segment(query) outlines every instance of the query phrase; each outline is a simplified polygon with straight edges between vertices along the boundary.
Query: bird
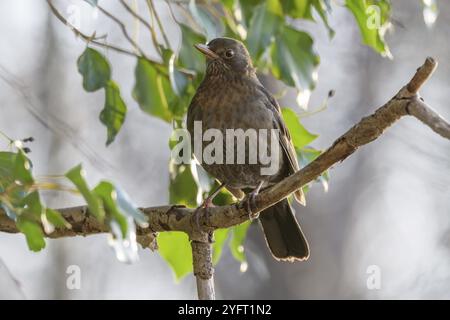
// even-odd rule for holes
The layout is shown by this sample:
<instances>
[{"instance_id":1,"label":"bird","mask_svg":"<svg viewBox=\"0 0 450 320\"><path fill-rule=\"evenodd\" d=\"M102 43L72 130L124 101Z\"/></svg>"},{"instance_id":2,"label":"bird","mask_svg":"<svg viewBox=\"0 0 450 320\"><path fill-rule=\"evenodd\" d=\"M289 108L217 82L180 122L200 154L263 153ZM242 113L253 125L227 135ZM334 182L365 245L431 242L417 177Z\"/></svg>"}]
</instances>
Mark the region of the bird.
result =
<instances>
[{"instance_id":1,"label":"bird","mask_svg":"<svg viewBox=\"0 0 450 320\"><path fill-rule=\"evenodd\" d=\"M289 132L284 122L278 102L260 82L248 50L242 42L235 39L222 37L214 39L207 43L194 45L206 58L206 67L205 74L192 99L187 112L186 126L191 136L191 144L194 145L195 122L200 120L202 133L209 129L216 129L224 133L228 129L268 129L277 129L279 133L277 137L279 166L274 174L264 175L260 172L263 165L259 160L255 163L211 163L201 162L202 167L219 182L220 186L206 198L203 204L206 207L211 204L214 197L224 187L240 200L246 195L249 205L258 192L273 185L299 170L296 154ZM268 246L272 255L276 260L293 262L307 260L310 256L309 245L297 220L288 199L284 199L276 204L262 211L259 217L251 212L251 205L247 206L251 219L259 219ZM304 194L300 188L293 194L297 202L304 204ZM249 159L248 142L245 146L245 160ZM224 143L224 152L229 151ZM206 147L206 141L200 142Z\"/></svg>"}]
</instances>

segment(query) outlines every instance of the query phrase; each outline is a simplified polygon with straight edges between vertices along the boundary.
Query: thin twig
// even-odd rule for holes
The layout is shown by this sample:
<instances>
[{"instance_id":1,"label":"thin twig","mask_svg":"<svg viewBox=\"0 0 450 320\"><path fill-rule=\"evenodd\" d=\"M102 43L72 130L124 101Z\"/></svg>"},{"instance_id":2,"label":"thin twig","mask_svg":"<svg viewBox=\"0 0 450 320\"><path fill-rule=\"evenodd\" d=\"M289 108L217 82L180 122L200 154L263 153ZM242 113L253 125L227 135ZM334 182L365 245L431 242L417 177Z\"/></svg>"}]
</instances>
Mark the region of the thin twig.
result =
<instances>
[{"instance_id":1,"label":"thin twig","mask_svg":"<svg viewBox=\"0 0 450 320\"><path fill-rule=\"evenodd\" d=\"M155 31L153 26L151 25L141 16L127 4L125 0L120 0L121 4L125 7L126 10L143 24L150 32L152 41L155 48L159 53L162 58L162 53L159 45L157 39Z\"/></svg>"},{"instance_id":2,"label":"thin twig","mask_svg":"<svg viewBox=\"0 0 450 320\"><path fill-rule=\"evenodd\" d=\"M167 49L170 49L170 43L167 36L165 32L161 21L152 0L147 0L147 2L150 12L150 14L154 15L155 18L160 30L164 40Z\"/></svg>"},{"instance_id":3,"label":"thin twig","mask_svg":"<svg viewBox=\"0 0 450 320\"><path fill-rule=\"evenodd\" d=\"M46 0L53 14L65 25L78 37L79 37L87 43L89 43L101 47L113 50L120 53L136 57L142 57L134 52L124 48L119 47L115 45L107 44L103 42L96 40L104 37L95 37L89 36L85 34L79 30L74 26L68 22L66 18L58 11L52 2L52 0Z\"/></svg>"},{"instance_id":4,"label":"thin twig","mask_svg":"<svg viewBox=\"0 0 450 320\"><path fill-rule=\"evenodd\" d=\"M144 51L141 48L136 41L135 42L129 34L125 25L122 21L105 9L99 5L97 5L97 8L104 14L118 25L122 31L123 34L128 41L135 49L139 54L140 56L144 57L148 60L150 60L146 55Z\"/></svg>"}]
</instances>

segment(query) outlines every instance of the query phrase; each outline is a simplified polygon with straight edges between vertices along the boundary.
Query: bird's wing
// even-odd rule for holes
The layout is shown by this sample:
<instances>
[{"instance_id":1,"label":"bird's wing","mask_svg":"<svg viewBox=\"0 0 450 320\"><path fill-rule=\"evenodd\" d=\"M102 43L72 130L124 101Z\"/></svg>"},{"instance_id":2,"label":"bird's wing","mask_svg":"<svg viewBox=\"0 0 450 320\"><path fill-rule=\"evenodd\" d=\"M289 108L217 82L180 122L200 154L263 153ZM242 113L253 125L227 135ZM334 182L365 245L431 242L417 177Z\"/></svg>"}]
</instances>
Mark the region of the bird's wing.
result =
<instances>
[{"instance_id":1,"label":"bird's wing","mask_svg":"<svg viewBox=\"0 0 450 320\"><path fill-rule=\"evenodd\" d=\"M296 152L293 144L291 138L289 131L282 117L281 109L276 99L260 84L260 89L265 95L269 101L268 108L270 108L273 113L275 119L276 125L280 131L280 138L279 140L285 155L289 162L290 166L290 170L291 174L294 173L300 169L297 160ZM294 194L296 200L303 205L305 205L305 197L302 189L298 189Z\"/></svg>"}]
</instances>

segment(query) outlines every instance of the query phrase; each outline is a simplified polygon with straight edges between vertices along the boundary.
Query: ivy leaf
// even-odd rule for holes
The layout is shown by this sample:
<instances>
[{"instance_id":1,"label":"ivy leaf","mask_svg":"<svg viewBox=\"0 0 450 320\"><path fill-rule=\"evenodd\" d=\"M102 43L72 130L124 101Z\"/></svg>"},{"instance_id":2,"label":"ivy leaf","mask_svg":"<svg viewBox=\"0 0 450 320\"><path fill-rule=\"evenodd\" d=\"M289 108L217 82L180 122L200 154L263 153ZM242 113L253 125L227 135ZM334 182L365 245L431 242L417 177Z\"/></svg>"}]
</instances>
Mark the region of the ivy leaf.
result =
<instances>
[{"instance_id":1,"label":"ivy leaf","mask_svg":"<svg viewBox=\"0 0 450 320\"><path fill-rule=\"evenodd\" d=\"M34 217L37 220L39 220L41 216L44 212L44 206L42 205L38 191L33 191L25 196L22 200L21 203L21 207L25 209L24 212L28 214L27 216L30 218Z\"/></svg>"},{"instance_id":2,"label":"ivy leaf","mask_svg":"<svg viewBox=\"0 0 450 320\"><path fill-rule=\"evenodd\" d=\"M190 28L182 24L179 24L182 34L182 42L181 47L178 54L178 61L181 66L194 71L198 73L204 73L205 69L205 61L203 55L197 51L194 47L195 44L203 43L207 42L204 36L195 32Z\"/></svg>"},{"instance_id":3,"label":"ivy leaf","mask_svg":"<svg viewBox=\"0 0 450 320\"><path fill-rule=\"evenodd\" d=\"M16 155L14 169L14 180L20 181L21 183L26 184L32 184L34 181L31 171L31 163L30 161L20 149L19 151Z\"/></svg>"},{"instance_id":4,"label":"ivy leaf","mask_svg":"<svg viewBox=\"0 0 450 320\"><path fill-rule=\"evenodd\" d=\"M288 108L282 108L282 115L291 136L295 148L300 149L308 145L318 137L318 135L313 134L306 130L299 120L297 115L292 109Z\"/></svg>"},{"instance_id":5,"label":"ivy leaf","mask_svg":"<svg viewBox=\"0 0 450 320\"><path fill-rule=\"evenodd\" d=\"M91 92L95 91L106 86L111 77L111 71L109 63L103 55L95 49L87 47L83 53L79 58L77 63L79 72L83 77L83 87L86 91Z\"/></svg>"},{"instance_id":6,"label":"ivy leaf","mask_svg":"<svg viewBox=\"0 0 450 320\"><path fill-rule=\"evenodd\" d=\"M272 48L272 73L277 79L281 80L289 86L293 86L299 90L304 90L308 91L312 90L315 86L317 78L317 67L319 63L319 56L313 51L313 41L309 34L305 32L299 31L290 27L286 26L276 40L275 44Z\"/></svg>"},{"instance_id":7,"label":"ivy leaf","mask_svg":"<svg viewBox=\"0 0 450 320\"><path fill-rule=\"evenodd\" d=\"M175 203L188 206L189 207L196 207L198 198L199 188L197 179L194 175L189 165L176 165L172 163L170 170L170 180L169 193L170 203Z\"/></svg>"},{"instance_id":8,"label":"ivy leaf","mask_svg":"<svg viewBox=\"0 0 450 320\"><path fill-rule=\"evenodd\" d=\"M252 16L255 12L255 8L260 5L264 3L266 0L240 0L239 2L238 0L239 8L240 8L247 27L249 27ZM233 8L234 3L227 4L229 8Z\"/></svg>"},{"instance_id":9,"label":"ivy leaf","mask_svg":"<svg viewBox=\"0 0 450 320\"><path fill-rule=\"evenodd\" d=\"M46 215L47 219L50 223L56 227L60 228L64 228L71 229L71 224L63 217L61 213L55 210L48 208L46 208Z\"/></svg>"},{"instance_id":10,"label":"ivy leaf","mask_svg":"<svg viewBox=\"0 0 450 320\"><path fill-rule=\"evenodd\" d=\"M309 20L314 21L313 13L313 9L317 12L320 17L325 25L331 38L334 34L334 30L330 26L328 20L328 13L331 9L330 5L329 0L294 0L292 1L282 1L283 11L288 15L293 18L300 19L305 19Z\"/></svg>"},{"instance_id":11,"label":"ivy leaf","mask_svg":"<svg viewBox=\"0 0 450 320\"><path fill-rule=\"evenodd\" d=\"M123 238L127 237L128 228L129 228L127 219L119 209L116 202L117 194L113 185L109 182L105 181L101 181L93 190L93 193L101 199L103 203L103 207L111 218L117 222L120 228Z\"/></svg>"},{"instance_id":12,"label":"ivy leaf","mask_svg":"<svg viewBox=\"0 0 450 320\"><path fill-rule=\"evenodd\" d=\"M384 39L384 35L389 21L390 9L391 9L389 1L385 0L346 0L345 5L352 13L355 18L360 30L363 43L373 48L377 52L384 56L392 57L388 47Z\"/></svg>"},{"instance_id":13,"label":"ivy leaf","mask_svg":"<svg viewBox=\"0 0 450 320\"><path fill-rule=\"evenodd\" d=\"M105 213L100 200L95 194L91 192L84 178L85 174L80 164L66 173L65 175L77 188L85 200L88 206L90 212L102 223L105 216Z\"/></svg>"},{"instance_id":14,"label":"ivy leaf","mask_svg":"<svg viewBox=\"0 0 450 320\"><path fill-rule=\"evenodd\" d=\"M250 23L247 40L247 46L251 55L257 60L259 59L262 54L272 41L274 36L277 32L283 22L283 15L280 3L276 0L267 0L266 2L258 6L253 10L253 14Z\"/></svg>"},{"instance_id":15,"label":"ivy leaf","mask_svg":"<svg viewBox=\"0 0 450 320\"><path fill-rule=\"evenodd\" d=\"M169 104L168 97L171 92L169 79L158 71L152 63L143 58L139 58L135 71L135 80L136 82L133 91L133 97L138 103L142 110L147 113L168 122L173 118L169 110Z\"/></svg>"},{"instance_id":16,"label":"ivy leaf","mask_svg":"<svg viewBox=\"0 0 450 320\"><path fill-rule=\"evenodd\" d=\"M163 232L158 234L157 243L158 241L159 252L163 259L168 263L170 267L173 271L176 279L178 281L185 276L193 271L192 258L192 253L191 248L188 237L184 232Z\"/></svg>"},{"instance_id":17,"label":"ivy leaf","mask_svg":"<svg viewBox=\"0 0 450 320\"><path fill-rule=\"evenodd\" d=\"M120 90L116 83L110 80L107 84L105 88L105 104L103 109L100 114L100 120L107 128L107 139L106 146L113 142L116 136L125 120L127 108L120 94Z\"/></svg>"},{"instance_id":18,"label":"ivy leaf","mask_svg":"<svg viewBox=\"0 0 450 320\"><path fill-rule=\"evenodd\" d=\"M226 241L228 238L230 228L225 228L227 229L218 229L214 231L214 242L212 246L213 250L213 254L212 256L214 266L218 263L221 257L223 250L224 245Z\"/></svg>"},{"instance_id":19,"label":"ivy leaf","mask_svg":"<svg viewBox=\"0 0 450 320\"><path fill-rule=\"evenodd\" d=\"M308 147L306 148L296 149L298 161L300 165L300 167L304 167L317 158L322 152L323 151L312 148ZM329 172L330 171L326 170L315 180L321 183L325 192L329 191L328 190L329 184ZM309 185L305 185L303 189L306 195L309 189Z\"/></svg>"},{"instance_id":20,"label":"ivy leaf","mask_svg":"<svg viewBox=\"0 0 450 320\"><path fill-rule=\"evenodd\" d=\"M140 226L144 228L148 227L148 220L146 216L142 213L132 201L128 194L121 188L116 185L115 190L117 194L117 204L122 212L124 212L133 218Z\"/></svg>"},{"instance_id":21,"label":"ivy leaf","mask_svg":"<svg viewBox=\"0 0 450 320\"><path fill-rule=\"evenodd\" d=\"M232 228L231 227L232 232L232 236L229 245L229 247L234 258L240 262L243 263L247 260L246 259L244 251L244 243L247 233L249 227L251 223L250 221L247 221L243 223Z\"/></svg>"},{"instance_id":22,"label":"ivy leaf","mask_svg":"<svg viewBox=\"0 0 450 320\"><path fill-rule=\"evenodd\" d=\"M43 232L41 226L37 223L33 221L19 217L16 222L17 228L25 235L26 239L29 249L35 252L39 251L45 247L44 233Z\"/></svg>"},{"instance_id":23,"label":"ivy leaf","mask_svg":"<svg viewBox=\"0 0 450 320\"><path fill-rule=\"evenodd\" d=\"M211 40L220 36L223 35L224 27L222 21L218 19L215 19L213 15L208 13L205 9L197 5L195 0L190 0L188 6L190 12L195 21L199 23L203 30L205 35L206 35L208 40Z\"/></svg>"}]
</instances>

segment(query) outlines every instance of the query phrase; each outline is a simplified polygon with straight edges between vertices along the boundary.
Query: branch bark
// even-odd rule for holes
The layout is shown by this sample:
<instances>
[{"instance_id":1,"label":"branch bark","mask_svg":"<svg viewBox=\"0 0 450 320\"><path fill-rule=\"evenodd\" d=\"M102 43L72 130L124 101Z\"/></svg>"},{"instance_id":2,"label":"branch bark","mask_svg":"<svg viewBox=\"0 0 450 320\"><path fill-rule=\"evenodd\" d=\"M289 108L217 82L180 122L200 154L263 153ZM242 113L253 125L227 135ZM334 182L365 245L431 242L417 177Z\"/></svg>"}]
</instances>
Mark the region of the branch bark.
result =
<instances>
[{"instance_id":1,"label":"branch bark","mask_svg":"<svg viewBox=\"0 0 450 320\"><path fill-rule=\"evenodd\" d=\"M419 95L418 91L429 78L437 66L437 62L429 57L417 71L409 83L405 86L390 100L372 114L364 118L340 137L324 152L312 162L297 172L270 188L263 191L255 197L253 212L259 212L269 207L283 199L299 188L313 181L325 171L337 163L343 161L360 147L373 141L383 134L386 129L404 116L413 116L429 127L438 134L450 140L450 124L427 105ZM148 241L144 241L146 235L167 231L182 231L187 233L191 240L194 265L194 273L197 278L199 299L214 299L213 270L211 259L211 236L213 231L220 228L226 228L240 224L249 219L246 202L244 200L231 205L209 208L207 212L203 210L199 212L198 223L202 230L198 230L194 209L178 206L167 206L144 208L142 210L149 220L148 228L137 228L138 241L144 246L148 246ZM55 238L94 234L108 232L108 228L97 221L89 212L86 206L81 206L59 210L72 225L72 229L57 229L48 237ZM5 212L0 210L0 232L19 233L14 222L7 217Z\"/></svg>"}]
</instances>

